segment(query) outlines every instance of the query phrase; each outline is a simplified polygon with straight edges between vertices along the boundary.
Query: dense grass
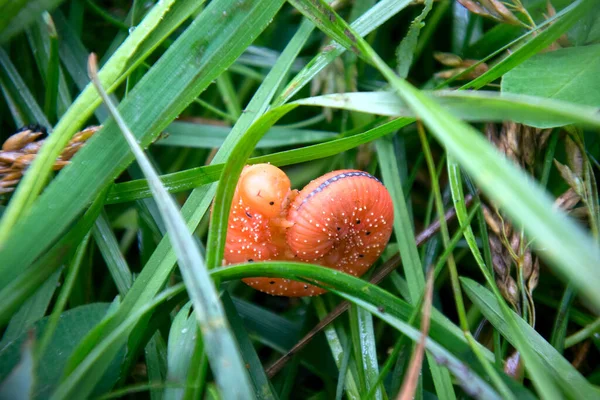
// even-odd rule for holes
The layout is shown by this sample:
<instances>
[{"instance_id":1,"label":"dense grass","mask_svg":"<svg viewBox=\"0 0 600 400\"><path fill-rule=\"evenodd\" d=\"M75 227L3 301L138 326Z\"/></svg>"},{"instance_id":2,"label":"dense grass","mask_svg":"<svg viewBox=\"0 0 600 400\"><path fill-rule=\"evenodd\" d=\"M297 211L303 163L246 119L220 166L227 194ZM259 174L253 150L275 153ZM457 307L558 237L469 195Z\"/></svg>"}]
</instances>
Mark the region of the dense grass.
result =
<instances>
[{"instance_id":1,"label":"dense grass","mask_svg":"<svg viewBox=\"0 0 600 400\"><path fill-rule=\"evenodd\" d=\"M599 398L600 214L596 177L600 152L600 5L594 0L551 0L461 1L360 0L330 3L322 0L166 0L160 1L24 0L0 2L0 138L2 142L25 125L38 124L50 133L25 166L8 160L25 145L0 154L0 398L352 398ZM395 211L392 240L370 272L362 279L310 264L270 261L221 268L231 201L239 173L246 164L263 162L283 167L296 188L329 171L354 167L379 177L390 191ZM285 277L326 287L330 293L310 298L271 297L247 287L239 279L254 276ZM103 125L58 173L56 160L83 135L76 133L91 125ZM99 59L98 82L91 84L87 59L93 51Z\"/></svg>"}]
</instances>

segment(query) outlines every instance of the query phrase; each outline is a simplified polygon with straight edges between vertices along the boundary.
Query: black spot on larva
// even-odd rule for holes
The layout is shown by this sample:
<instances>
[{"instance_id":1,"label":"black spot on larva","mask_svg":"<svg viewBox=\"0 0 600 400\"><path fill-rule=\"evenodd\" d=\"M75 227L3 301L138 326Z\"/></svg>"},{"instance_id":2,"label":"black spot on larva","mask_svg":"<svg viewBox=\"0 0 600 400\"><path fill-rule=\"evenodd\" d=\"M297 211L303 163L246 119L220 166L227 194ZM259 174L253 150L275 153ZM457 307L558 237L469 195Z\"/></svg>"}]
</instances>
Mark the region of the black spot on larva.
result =
<instances>
[{"instance_id":1,"label":"black spot on larva","mask_svg":"<svg viewBox=\"0 0 600 400\"><path fill-rule=\"evenodd\" d=\"M271 281L268 283L272 284L275 284L275 281Z\"/></svg>"},{"instance_id":2,"label":"black spot on larva","mask_svg":"<svg viewBox=\"0 0 600 400\"><path fill-rule=\"evenodd\" d=\"M270 204L268 205L272 205L270 206L274 205L274 201L272 201L268 203Z\"/></svg>"},{"instance_id":3,"label":"black spot on larva","mask_svg":"<svg viewBox=\"0 0 600 400\"><path fill-rule=\"evenodd\" d=\"M310 287L308 285L304 285L304 289L308 289Z\"/></svg>"},{"instance_id":4,"label":"black spot on larva","mask_svg":"<svg viewBox=\"0 0 600 400\"><path fill-rule=\"evenodd\" d=\"M366 233L367 236L371 234L370 230L369 232L368 230Z\"/></svg>"},{"instance_id":5,"label":"black spot on larva","mask_svg":"<svg viewBox=\"0 0 600 400\"><path fill-rule=\"evenodd\" d=\"M252 259L248 259L248 262L254 262L254 260Z\"/></svg>"},{"instance_id":6,"label":"black spot on larva","mask_svg":"<svg viewBox=\"0 0 600 400\"><path fill-rule=\"evenodd\" d=\"M244 213L246 214L248 218L253 218L253 216L247 211Z\"/></svg>"},{"instance_id":7,"label":"black spot on larva","mask_svg":"<svg viewBox=\"0 0 600 400\"><path fill-rule=\"evenodd\" d=\"M356 224L360 224L361 221L358 219L357 221L356 219Z\"/></svg>"},{"instance_id":8,"label":"black spot on larva","mask_svg":"<svg viewBox=\"0 0 600 400\"><path fill-rule=\"evenodd\" d=\"M340 231L341 229L341 227L337 227L337 230Z\"/></svg>"},{"instance_id":9,"label":"black spot on larva","mask_svg":"<svg viewBox=\"0 0 600 400\"><path fill-rule=\"evenodd\" d=\"M364 257L364 254L359 254L359 257L362 258Z\"/></svg>"}]
</instances>

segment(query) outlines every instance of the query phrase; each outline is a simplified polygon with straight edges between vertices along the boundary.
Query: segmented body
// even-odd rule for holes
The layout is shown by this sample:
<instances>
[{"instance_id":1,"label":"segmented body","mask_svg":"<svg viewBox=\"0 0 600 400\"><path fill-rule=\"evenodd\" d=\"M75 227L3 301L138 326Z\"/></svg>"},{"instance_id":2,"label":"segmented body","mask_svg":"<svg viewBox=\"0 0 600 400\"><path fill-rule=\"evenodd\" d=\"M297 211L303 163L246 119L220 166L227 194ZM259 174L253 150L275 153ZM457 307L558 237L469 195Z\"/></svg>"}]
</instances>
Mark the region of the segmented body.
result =
<instances>
[{"instance_id":1,"label":"segmented body","mask_svg":"<svg viewBox=\"0 0 600 400\"><path fill-rule=\"evenodd\" d=\"M236 190L230 216L224 263L231 264L264 260L281 260L309 262L337 269L356 276L364 274L377 259L387 244L392 231L393 207L390 195L380 181L366 172L354 170L343 170L331 172L311 182L300 192L290 189L289 181L283 172L274 166L263 164L244 168ZM292 296L308 296L321 294L325 290L303 282L279 278L248 278L243 281L256 289L275 295ZM261 175L248 186L248 176ZM268 182L262 180L270 174L277 176Z\"/></svg>"}]
</instances>

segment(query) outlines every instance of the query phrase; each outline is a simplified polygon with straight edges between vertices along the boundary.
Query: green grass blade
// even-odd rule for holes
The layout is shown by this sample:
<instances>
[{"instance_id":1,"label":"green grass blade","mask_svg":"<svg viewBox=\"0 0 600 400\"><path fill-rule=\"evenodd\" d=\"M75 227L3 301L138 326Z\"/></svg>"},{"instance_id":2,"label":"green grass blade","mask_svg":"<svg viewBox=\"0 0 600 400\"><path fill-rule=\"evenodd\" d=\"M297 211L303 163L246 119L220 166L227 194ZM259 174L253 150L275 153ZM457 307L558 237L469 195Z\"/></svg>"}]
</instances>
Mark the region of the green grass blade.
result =
<instances>
[{"instance_id":1,"label":"green grass blade","mask_svg":"<svg viewBox=\"0 0 600 400\"><path fill-rule=\"evenodd\" d=\"M45 76L48 74L48 67L53 56L53 43L58 44L59 40L52 41L48 32L47 25L42 18L38 18L35 23L26 29L27 38L35 59L40 75ZM58 87L54 92L57 96L57 110L58 114L54 116L56 117L63 114L72 103L72 98L67 85L64 74L59 64L59 60L56 60L58 68Z\"/></svg>"},{"instance_id":2,"label":"green grass blade","mask_svg":"<svg viewBox=\"0 0 600 400\"><path fill-rule=\"evenodd\" d=\"M285 262L257 262L227 267L211 271L211 275L224 280L237 279L248 276L262 276L285 277L291 279L306 279L320 282L327 288L335 288L335 292L348 300L368 309L371 313L378 316L402 331L414 341L420 339L420 332L412 327L405 329L407 325L403 322L409 319L414 307L386 291L359 278L327 268L309 264ZM460 329L452 324L448 325L443 316L434 309L431 315L430 341L428 340L427 349L434 347L433 353L436 360L451 370L453 374L461 379L461 384L471 385L479 387L497 399L497 393L465 364L456 361L470 358L463 351L468 351L468 347ZM492 357L487 350L480 346L486 357ZM429 344L435 342L438 346ZM465 374L466 369L471 372ZM397 327L402 324L402 328ZM473 379L464 379L468 377Z\"/></svg>"},{"instance_id":3,"label":"green grass blade","mask_svg":"<svg viewBox=\"0 0 600 400\"><path fill-rule=\"evenodd\" d=\"M543 361L545 367L552 375L555 380L565 389L564 394L570 398L594 398L598 396L598 390L589 384L585 378L540 335L520 317L515 313L511 311L519 329L525 337L530 347ZM485 316L503 336L515 345L516 340L500 309L498 302L494 295L478 283L466 278L461 278L464 289L467 294Z\"/></svg>"},{"instance_id":4,"label":"green grass blade","mask_svg":"<svg viewBox=\"0 0 600 400\"><path fill-rule=\"evenodd\" d=\"M274 100L273 105L278 106L285 103L307 84L321 71L335 59L346 51L345 47L337 43L332 43L312 60L295 76L278 97ZM375 30L389 19L411 4L412 0L384 0L379 2L355 21L351 25L359 35L365 36Z\"/></svg>"},{"instance_id":5,"label":"green grass blade","mask_svg":"<svg viewBox=\"0 0 600 400\"><path fill-rule=\"evenodd\" d=\"M110 273L114 281L120 295L124 296L131 287L133 280L132 274L126 260L121 252L116 238L113 232L107 215L103 212L98 218L92 230L95 241L106 263Z\"/></svg>"},{"instance_id":6,"label":"green grass blade","mask_svg":"<svg viewBox=\"0 0 600 400\"><path fill-rule=\"evenodd\" d=\"M36 347L36 360L41 360L57 328L61 315L65 308L68 299L75 284L77 276L83 264L83 259L88 247L90 236L88 233L84 238L79 245L67 269L65 278L60 291L53 308L52 312L48 318L48 322L44 330L43 336L39 340Z\"/></svg>"},{"instance_id":7,"label":"green grass blade","mask_svg":"<svg viewBox=\"0 0 600 400\"><path fill-rule=\"evenodd\" d=\"M189 232L174 200L162 185L156 172L121 115L101 86L97 76L95 61L91 57L92 79L103 100L108 107L112 116L116 121L148 182L152 191L162 218L169 234L171 243L177 256L180 268L186 287L194 305L194 312L201 329L206 352L219 388L224 398L253 398L249 395L250 383L239 350L227 323L222 303L220 302L217 290L209 276L203 258L196 242Z\"/></svg>"},{"instance_id":8,"label":"green grass blade","mask_svg":"<svg viewBox=\"0 0 600 400\"><path fill-rule=\"evenodd\" d=\"M0 5L0 43L5 43L13 36L19 33L44 12L55 8L65 0L9 0L7 4Z\"/></svg>"},{"instance_id":9,"label":"green grass blade","mask_svg":"<svg viewBox=\"0 0 600 400\"><path fill-rule=\"evenodd\" d=\"M348 398L353 400L360 399L360 395L356 380L349 365L349 362L344 362L346 357L345 352L352 353L352 345L349 339L346 340L347 345L343 345L340 336L333 325L330 325L324 328L324 334L337 367L340 375L343 374L345 392ZM322 319L327 315L327 311L323 299L317 296L313 301L318 316Z\"/></svg>"},{"instance_id":10,"label":"green grass blade","mask_svg":"<svg viewBox=\"0 0 600 400\"><path fill-rule=\"evenodd\" d=\"M502 122L508 120L531 125L542 128L560 126L573 123L578 123L595 128L600 128L600 119L594 107L584 106L568 102L548 99L540 97L492 92L438 91L424 92L446 109L446 111L461 119L476 122L489 122L493 121ZM404 101L391 92L361 92L326 95L297 100L296 104L330 107L394 117L414 117L415 114Z\"/></svg>"},{"instance_id":11,"label":"green grass blade","mask_svg":"<svg viewBox=\"0 0 600 400\"><path fill-rule=\"evenodd\" d=\"M43 111L40 107L16 68L5 51L0 48L0 81L10 95L11 99L15 104L20 114L25 120L27 124L40 124L45 127L52 128ZM7 211L5 209L5 214L3 214L3 218Z\"/></svg>"},{"instance_id":12,"label":"green grass blade","mask_svg":"<svg viewBox=\"0 0 600 400\"><path fill-rule=\"evenodd\" d=\"M377 378L379 374L379 369L377 357L377 348L373 325L373 319L371 314L366 310L360 307L357 311L358 317L359 339L360 337L362 356L362 368L365 372L366 384L367 391L371 390L371 388L376 387L375 395L374 399L383 399L383 385L377 385Z\"/></svg>"},{"instance_id":13,"label":"green grass blade","mask_svg":"<svg viewBox=\"0 0 600 400\"><path fill-rule=\"evenodd\" d=\"M172 123L166 130L168 136L164 139L157 141L156 144L162 146L176 146L211 149L220 147L225 140L231 129L227 127L214 125L183 122L177 122ZM338 133L317 130L299 129L280 127L274 126L259 142L255 148L270 148L305 144L326 141L335 137Z\"/></svg>"},{"instance_id":14,"label":"green grass blade","mask_svg":"<svg viewBox=\"0 0 600 400\"><path fill-rule=\"evenodd\" d=\"M163 397L166 400L173 400L180 399L185 391L184 387L190 366L193 350L196 344L196 340L200 340L196 335L197 321L190 314L192 302L189 302L178 311L171 324L168 339L167 359L168 365L168 372L166 377L166 381L181 386L180 388L166 388Z\"/></svg>"},{"instance_id":15,"label":"green grass blade","mask_svg":"<svg viewBox=\"0 0 600 400\"><path fill-rule=\"evenodd\" d=\"M231 325L231 328L239 344L241 353L244 360L253 385L256 398L261 399L279 399L275 391L274 391L262 365L261 361L257 354L252 341L249 336L238 313L229 293L225 292L222 296L223 303L227 317Z\"/></svg>"},{"instance_id":16,"label":"green grass blade","mask_svg":"<svg viewBox=\"0 0 600 400\"><path fill-rule=\"evenodd\" d=\"M49 14L45 13L44 12L43 17L48 33L50 44L48 62L45 79L46 89L44 107L45 115L54 122L58 119L57 110L57 98L59 94L58 90L59 86L59 67L58 44L58 36L53 21Z\"/></svg>"},{"instance_id":17,"label":"green grass blade","mask_svg":"<svg viewBox=\"0 0 600 400\"><path fill-rule=\"evenodd\" d=\"M330 141L325 143L248 159L248 163L270 163L277 166L289 165L331 156L369 142L410 124L415 119L407 118L399 118L362 133L345 138ZM196 168L171 174L163 175L161 178L166 188L172 192L182 191L217 181L221 175L224 165L215 163L209 166ZM109 203L116 203L149 197L150 193L147 184L143 179L117 184L112 187L108 200Z\"/></svg>"},{"instance_id":18,"label":"green grass blade","mask_svg":"<svg viewBox=\"0 0 600 400\"><path fill-rule=\"evenodd\" d=\"M242 10L233 1L221 0L212 3L178 39L130 93L122 104L120 110L126 121L140 133L139 140L146 145L160 133L197 94L207 87L218 74L239 55L269 22L278 9L278 3L269 3L269 7L264 7L264 3L248 2L249 8ZM70 165L62 171L46 190L36 205L27 216L18 221L11 234L0 246L0 256L8 262L0 266L2 287L17 274L17 265L27 265L47 248L91 201L101 189L110 183L133 159L115 124L109 121L106 125L73 159ZM212 9L226 12L229 17L225 19L213 20L210 14ZM198 43L210 44L199 53ZM220 53L221 46L229 49L227 53ZM49 207L53 209L52 215L45 212ZM175 70L180 72L176 77L171 72ZM144 113L137 112L142 108L146 109ZM6 210L3 219L9 217ZM28 169L30 174L35 163ZM70 108L79 112L75 106ZM134 33L142 30L138 27ZM12 266L9 270L7 264Z\"/></svg>"},{"instance_id":19,"label":"green grass blade","mask_svg":"<svg viewBox=\"0 0 600 400\"><path fill-rule=\"evenodd\" d=\"M22 215L27 213L43 188L50 173L55 160L73 135L85 122L100 103L99 99L92 87L88 85L82 92L58 123L54 132L45 142L15 192L8 207L0 221L0 251L5 243L9 233ZM100 76L103 83L110 90L125 78L125 74L132 69L132 64L140 63L152 50L144 47L144 43L151 33L169 13L174 4L175 0L169 0L157 4L144 20L103 67ZM96 185L97 191L86 190L90 195L98 192L101 188ZM180 104L181 109L186 105ZM118 166L118 162L111 165ZM88 203L92 198L87 198ZM121 147L125 150L122 142ZM125 111L124 115L129 117Z\"/></svg>"},{"instance_id":20,"label":"green grass blade","mask_svg":"<svg viewBox=\"0 0 600 400\"><path fill-rule=\"evenodd\" d=\"M155 308L169 299L185 290L184 284L180 284L166 289L153 299L138 309L124 321L109 335L98 341L97 345L85 360L70 374L66 377L56 389L51 398L52 400L65 399L82 396L87 392L92 389L95 381L101 377L93 377L94 368L102 359L109 364L113 357L106 357L111 354L108 350L115 347L122 348L121 344L126 338L129 333L139 321L143 317L154 310ZM92 380L86 376L92 375Z\"/></svg>"},{"instance_id":21,"label":"green grass blade","mask_svg":"<svg viewBox=\"0 0 600 400\"><path fill-rule=\"evenodd\" d=\"M60 241L28 268L26 272L19 275L6 286L0 290L0 296L3 300L0 304L0 326L4 325L16 309L55 271L62 265L61 258L66 258L76 251L77 246L89 231L93 225L101 211L104 204L105 192L97 197L85 214L81 216L75 225L67 234L62 237Z\"/></svg>"}]
</instances>

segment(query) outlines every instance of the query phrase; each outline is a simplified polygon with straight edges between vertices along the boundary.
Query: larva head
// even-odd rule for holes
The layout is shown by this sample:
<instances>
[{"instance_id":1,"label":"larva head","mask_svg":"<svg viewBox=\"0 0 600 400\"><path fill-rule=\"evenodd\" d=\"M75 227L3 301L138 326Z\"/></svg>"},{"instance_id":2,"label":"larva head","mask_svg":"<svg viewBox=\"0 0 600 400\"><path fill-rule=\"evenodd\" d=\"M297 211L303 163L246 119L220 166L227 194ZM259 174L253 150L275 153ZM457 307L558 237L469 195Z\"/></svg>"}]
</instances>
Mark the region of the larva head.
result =
<instances>
[{"instance_id":1,"label":"larva head","mask_svg":"<svg viewBox=\"0 0 600 400\"><path fill-rule=\"evenodd\" d=\"M291 187L291 183L285 173L275 166L268 164L257 164L244 168L238 184L239 193L244 203L252 209L268 218L277 217L287 205Z\"/></svg>"}]
</instances>

